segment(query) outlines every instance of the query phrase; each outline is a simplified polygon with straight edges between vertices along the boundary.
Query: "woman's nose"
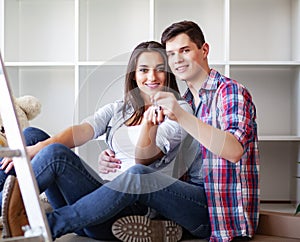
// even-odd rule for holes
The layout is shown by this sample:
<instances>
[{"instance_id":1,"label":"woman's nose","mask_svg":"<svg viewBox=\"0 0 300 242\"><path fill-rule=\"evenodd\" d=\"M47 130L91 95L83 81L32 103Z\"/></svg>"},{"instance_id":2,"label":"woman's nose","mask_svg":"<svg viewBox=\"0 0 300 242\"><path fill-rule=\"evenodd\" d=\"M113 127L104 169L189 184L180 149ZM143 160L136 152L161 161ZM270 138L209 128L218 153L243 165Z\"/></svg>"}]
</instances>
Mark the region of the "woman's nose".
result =
<instances>
[{"instance_id":1,"label":"woman's nose","mask_svg":"<svg viewBox=\"0 0 300 242\"><path fill-rule=\"evenodd\" d=\"M154 81L156 78L155 74L155 70L150 70L148 73L148 77L147 77L149 81Z\"/></svg>"}]
</instances>

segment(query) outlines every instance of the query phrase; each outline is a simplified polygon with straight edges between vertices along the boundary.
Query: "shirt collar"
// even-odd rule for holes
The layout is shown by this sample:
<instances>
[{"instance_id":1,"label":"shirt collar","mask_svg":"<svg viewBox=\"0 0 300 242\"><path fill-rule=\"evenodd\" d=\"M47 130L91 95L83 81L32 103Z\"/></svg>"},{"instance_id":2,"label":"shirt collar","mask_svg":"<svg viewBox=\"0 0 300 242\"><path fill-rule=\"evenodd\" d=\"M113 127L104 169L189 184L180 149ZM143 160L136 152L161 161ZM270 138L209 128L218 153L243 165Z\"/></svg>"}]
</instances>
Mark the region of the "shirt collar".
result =
<instances>
[{"instance_id":1,"label":"shirt collar","mask_svg":"<svg viewBox=\"0 0 300 242\"><path fill-rule=\"evenodd\" d=\"M211 69L209 74L207 78L203 83L199 91L200 94L200 91L204 89L205 90L216 90L218 86L218 82L220 75L221 74L217 71L213 69Z\"/></svg>"},{"instance_id":2,"label":"shirt collar","mask_svg":"<svg viewBox=\"0 0 300 242\"><path fill-rule=\"evenodd\" d=\"M220 77L220 73L217 71L213 69L211 69L209 74L207 78L203 83L199 91L199 95L201 98L201 93L204 91L211 91L216 90L218 87L218 81ZM188 88L183 96L188 103L189 101L189 103L193 101L193 96L191 92Z\"/></svg>"}]
</instances>

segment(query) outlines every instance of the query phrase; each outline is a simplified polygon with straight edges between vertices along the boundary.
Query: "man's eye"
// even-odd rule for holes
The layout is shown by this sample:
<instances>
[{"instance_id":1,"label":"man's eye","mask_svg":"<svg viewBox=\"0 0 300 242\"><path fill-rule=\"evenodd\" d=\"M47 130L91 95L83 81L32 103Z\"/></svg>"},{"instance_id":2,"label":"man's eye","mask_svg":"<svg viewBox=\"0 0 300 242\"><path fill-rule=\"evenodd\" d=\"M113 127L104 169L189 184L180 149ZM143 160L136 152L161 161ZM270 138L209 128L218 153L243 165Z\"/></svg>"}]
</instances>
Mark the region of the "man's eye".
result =
<instances>
[{"instance_id":1,"label":"man's eye","mask_svg":"<svg viewBox=\"0 0 300 242\"><path fill-rule=\"evenodd\" d=\"M190 49L184 49L184 51L182 52L186 53L190 52Z\"/></svg>"}]
</instances>

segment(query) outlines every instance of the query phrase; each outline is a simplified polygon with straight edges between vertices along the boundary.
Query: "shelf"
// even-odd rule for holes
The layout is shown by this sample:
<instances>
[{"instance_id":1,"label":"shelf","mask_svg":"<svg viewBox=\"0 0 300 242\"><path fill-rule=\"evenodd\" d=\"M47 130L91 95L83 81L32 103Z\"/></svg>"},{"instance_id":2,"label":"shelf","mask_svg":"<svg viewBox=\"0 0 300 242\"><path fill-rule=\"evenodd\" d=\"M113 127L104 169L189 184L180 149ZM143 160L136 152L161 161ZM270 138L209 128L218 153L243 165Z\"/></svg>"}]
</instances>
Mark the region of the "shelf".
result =
<instances>
[{"instance_id":1,"label":"shelf","mask_svg":"<svg viewBox=\"0 0 300 242\"><path fill-rule=\"evenodd\" d=\"M212 66L223 66L228 65L232 67L246 67L244 68L251 67L259 68L270 67L300 67L300 61L229 61L229 62L218 60L220 61L211 61L210 64ZM31 61L21 62L10 61L6 61L5 64L7 66L73 66L77 64L75 62L48 62L44 61L44 62L40 61L36 62ZM90 66L111 65L127 65L128 61L126 60L120 60L120 61L112 59L113 60L99 61L80 61L77 63L80 66Z\"/></svg>"},{"instance_id":2,"label":"shelf","mask_svg":"<svg viewBox=\"0 0 300 242\"><path fill-rule=\"evenodd\" d=\"M208 0L188 0L184 1L180 0L154 0L154 25L155 35L153 39L160 40L161 34L166 27L175 22L183 20L190 20L194 21L198 23L202 29L205 35L206 40L212 48L210 50L209 59L210 61L221 60L225 60L225 44L226 28L223 21L226 14L224 10L226 1L222 0L206 1ZM212 17L212 12L214 17Z\"/></svg>"},{"instance_id":3,"label":"shelf","mask_svg":"<svg viewBox=\"0 0 300 242\"><path fill-rule=\"evenodd\" d=\"M260 141L291 141L300 142L300 136L275 136L271 135L273 136L269 136L261 135L263 136L259 136L258 139Z\"/></svg>"},{"instance_id":4,"label":"shelf","mask_svg":"<svg viewBox=\"0 0 300 242\"><path fill-rule=\"evenodd\" d=\"M79 2L79 61L95 61L110 60L118 56L130 52L135 47L137 43L153 38L150 34L150 7L149 0L132 0L128 1L112 0L85 0Z\"/></svg>"},{"instance_id":5,"label":"shelf","mask_svg":"<svg viewBox=\"0 0 300 242\"><path fill-rule=\"evenodd\" d=\"M296 205L291 203L261 203L260 206L260 210L271 212L278 212L290 214L294 214L296 210Z\"/></svg>"},{"instance_id":6,"label":"shelf","mask_svg":"<svg viewBox=\"0 0 300 242\"><path fill-rule=\"evenodd\" d=\"M41 67L62 66L75 66L75 63L71 62L33 62L27 61L29 62L4 62L5 66L10 67Z\"/></svg>"},{"instance_id":7,"label":"shelf","mask_svg":"<svg viewBox=\"0 0 300 242\"><path fill-rule=\"evenodd\" d=\"M268 66L273 67L284 66L282 67L291 66L299 66L300 68L300 61L229 61L229 63L227 64L234 66L261 66L263 67Z\"/></svg>"},{"instance_id":8,"label":"shelf","mask_svg":"<svg viewBox=\"0 0 300 242\"><path fill-rule=\"evenodd\" d=\"M261 199L286 201L300 199L299 186L295 184L295 175L296 165L300 158L300 4L300 0L148 0L8 0L0 0L0 47L15 96L30 94L39 98L42 103L42 113L31 122L32 126L42 127L51 134L55 134L68 126L79 122L105 104L122 98L125 72L131 51L140 42L150 40L160 41L162 31L172 23L184 20L191 20L197 22L204 32L206 40L210 47L208 58L211 67L243 84L250 92L256 105L261 163ZM78 149L83 158L89 161L97 160L98 153L103 142L102 138ZM186 82L178 81L179 88L182 94L186 88Z\"/></svg>"},{"instance_id":9,"label":"shelf","mask_svg":"<svg viewBox=\"0 0 300 242\"><path fill-rule=\"evenodd\" d=\"M5 61L34 62L38 61L57 62L66 62L73 61L75 57L74 53L75 45L74 36L75 38L75 25L74 21L75 17L75 6L73 0L53 0L49 1L43 0L38 1L34 0L12 0L8 1L6 0L4 6L5 15L4 28L4 45Z\"/></svg>"},{"instance_id":10,"label":"shelf","mask_svg":"<svg viewBox=\"0 0 300 242\"><path fill-rule=\"evenodd\" d=\"M287 61L300 60L299 49L299 1L295 0L250 0L230 0L230 59L238 61L252 60L261 61ZM298 44L296 42L298 38Z\"/></svg>"}]
</instances>

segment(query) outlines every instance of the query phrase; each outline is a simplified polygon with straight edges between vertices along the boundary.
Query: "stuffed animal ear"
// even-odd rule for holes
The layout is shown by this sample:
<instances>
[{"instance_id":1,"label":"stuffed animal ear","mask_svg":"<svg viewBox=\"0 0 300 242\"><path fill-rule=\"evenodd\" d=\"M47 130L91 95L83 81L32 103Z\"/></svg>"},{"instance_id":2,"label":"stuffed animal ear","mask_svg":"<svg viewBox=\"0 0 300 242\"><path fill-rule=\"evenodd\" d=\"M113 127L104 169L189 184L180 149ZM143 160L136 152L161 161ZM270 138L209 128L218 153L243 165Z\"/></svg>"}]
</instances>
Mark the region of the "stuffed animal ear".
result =
<instances>
[{"instance_id":1,"label":"stuffed animal ear","mask_svg":"<svg viewBox=\"0 0 300 242\"><path fill-rule=\"evenodd\" d=\"M39 100L35 97L28 95L20 97L19 97L15 99L15 103L26 113L28 120L31 120L37 116L41 111L41 104Z\"/></svg>"},{"instance_id":2,"label":"stuffed animal ear","mask_svg":"<svg viewBox=\"0 0 300 242\"><path fill-rule=\"evenodd\" d=\"M3 146L1 147L5 147L7 146L7 142L4 128L2 125L1 116L0 118L1 123L0 126L0 147Z\"/></svg>"}]
</instances>

